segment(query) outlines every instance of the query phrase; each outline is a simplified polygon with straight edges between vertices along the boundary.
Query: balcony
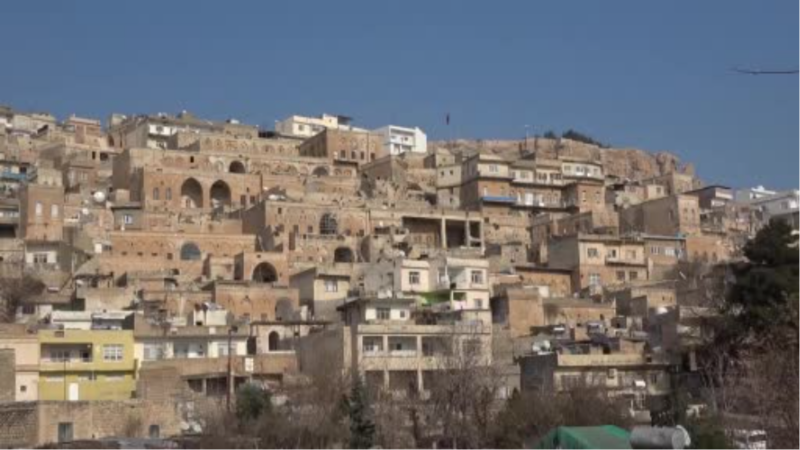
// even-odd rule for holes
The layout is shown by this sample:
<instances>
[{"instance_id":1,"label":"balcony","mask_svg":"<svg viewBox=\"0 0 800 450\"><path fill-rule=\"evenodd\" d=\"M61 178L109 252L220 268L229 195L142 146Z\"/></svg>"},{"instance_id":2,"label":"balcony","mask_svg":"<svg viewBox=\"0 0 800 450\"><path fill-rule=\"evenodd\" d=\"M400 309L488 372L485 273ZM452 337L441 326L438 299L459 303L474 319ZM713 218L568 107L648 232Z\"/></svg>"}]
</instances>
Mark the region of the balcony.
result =
<instances>
[{"instance_id":1,"label":"balcony","mask_svg":"<svg viewBox=\"0 0 800 450\"><path fill-rule=\"evenodd\" d=\"M516 203L516 198L509 196L495 196L485 195L481 197L481 201L485 203L493 203L512 204Z\"/></svg>"},{"instance_id":2,"label":"balcony","mask_svg":"<svg viewBox=\"0 0 800 450\"><path fill-rule=\"evenodd\" d=\"M0 173L0 180L8 180L21 182L26 180L28 175L25 173L2 172L0 172Z\"/></svg>"},{"instance_id":3,"label":"balcony","mask_svg":"<svg viewBox=\"0 0 800 450\"><path fill-rule=\"evenodd\" d=\"M512 183L519 184L523 184L545 186L562 186L565 184L563 179L542 178L532 177L521 177L517 176L512 179Z\"/></svg>"},{"instance_id":4,"label":"balcony","mask_svg":"<svg viewBox=\"0 0 800 450\"><path fill-rule=\"evenodd\" d=\"M561 201L546 201L541 199L533 198L517 198L515 201L515 205L521 207L539 208L554 209L561 209L566 207L565 203Z\"/></svg>"}]
</instances>

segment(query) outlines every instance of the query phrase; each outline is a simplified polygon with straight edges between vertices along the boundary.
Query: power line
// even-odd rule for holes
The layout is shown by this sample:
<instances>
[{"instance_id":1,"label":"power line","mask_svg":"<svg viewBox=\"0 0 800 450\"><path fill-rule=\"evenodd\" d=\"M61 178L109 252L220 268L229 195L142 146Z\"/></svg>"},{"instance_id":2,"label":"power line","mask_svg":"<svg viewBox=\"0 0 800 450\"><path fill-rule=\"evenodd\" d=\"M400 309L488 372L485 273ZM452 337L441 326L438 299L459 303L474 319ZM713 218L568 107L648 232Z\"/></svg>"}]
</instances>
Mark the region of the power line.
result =
<instances>
[{"instance_id":1,"label":"power line","mask_svg":"<svg viewBox=\"0 0 800 450\"><path fill-rule=\"evenodd\" d=\"M768 70L752 69L734 68L730 70L741 74L756 75L790 75L799 73L798 69L782 70Z\"/></svg>"}]
</instances>

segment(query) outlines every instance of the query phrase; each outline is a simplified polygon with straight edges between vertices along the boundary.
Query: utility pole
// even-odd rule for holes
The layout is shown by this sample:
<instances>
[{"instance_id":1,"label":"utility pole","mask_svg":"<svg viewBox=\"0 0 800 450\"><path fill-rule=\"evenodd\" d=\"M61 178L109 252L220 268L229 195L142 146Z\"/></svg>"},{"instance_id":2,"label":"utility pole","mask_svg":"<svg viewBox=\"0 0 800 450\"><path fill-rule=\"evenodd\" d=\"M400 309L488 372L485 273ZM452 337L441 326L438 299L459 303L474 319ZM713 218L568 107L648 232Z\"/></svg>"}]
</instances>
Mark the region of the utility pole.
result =
<instances>
[{"instance_id":1,"label":"utility pole","mask_svg":"<svg viewBox=\"0 0 800 450\"><path fill-rule=\"evenodd\" d=\"M527 154L529 150L528 146L529 132L530 125L526 124L525 126L524 124L525 132L525 153Z\"/></svg>"},{"instance_id":2,"label":"utility pole","mask_svg":"<svg viewBox=\"0 0 800 450\"><path fill-rule=\"evenodd\" d=\"M238 329L235 325L231 325L228 330L228 346L227 350L228 356L227 381L226 399L227 409L229 413L232 411L231 403L231 399L234 388L233 383L233 377L232 354L231 348L232 346L232 337L233 333L238 331Z\"/></svg>"}]
</instances>

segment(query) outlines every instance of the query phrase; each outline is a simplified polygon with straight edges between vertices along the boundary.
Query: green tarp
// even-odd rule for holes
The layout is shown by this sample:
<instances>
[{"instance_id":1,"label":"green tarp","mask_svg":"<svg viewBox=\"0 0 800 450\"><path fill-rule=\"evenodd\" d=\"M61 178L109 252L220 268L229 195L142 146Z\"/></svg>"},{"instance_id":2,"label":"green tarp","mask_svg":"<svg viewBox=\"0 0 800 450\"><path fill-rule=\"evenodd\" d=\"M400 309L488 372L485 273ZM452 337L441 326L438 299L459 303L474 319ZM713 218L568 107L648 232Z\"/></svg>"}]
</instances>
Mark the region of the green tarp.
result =
<instances>
[{"instance_id":1,"label":"green tarp","mask_svg":"<svg viewBox=\"0 0 800 450\"><path fill-rule=\"evenodd\" d=\"M543 449L630 449L630 433L627 431L618 427L610 425L603 426L581 427L559 427L552 430L536 445L536 448Z\"/></svg>"}]
</instances>

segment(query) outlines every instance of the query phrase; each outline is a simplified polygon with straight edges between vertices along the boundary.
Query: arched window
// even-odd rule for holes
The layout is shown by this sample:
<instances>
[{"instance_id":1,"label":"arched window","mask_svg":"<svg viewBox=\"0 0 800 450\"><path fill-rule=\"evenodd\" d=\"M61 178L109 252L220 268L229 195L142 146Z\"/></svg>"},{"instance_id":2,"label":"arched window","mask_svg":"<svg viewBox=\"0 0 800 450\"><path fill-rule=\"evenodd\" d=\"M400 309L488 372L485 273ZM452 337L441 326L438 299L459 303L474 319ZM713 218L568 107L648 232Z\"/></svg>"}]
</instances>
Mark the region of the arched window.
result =
<instances>
[{"instance_id":1,"label":"arched window","mask_svg":"<svg viewBox=\"0 0 800 450\"><path fill-rule=\"evenodd\" d=\"M321 217L319 226L320 234L327 235L333 235L338 234L338 223L336 218L334 214L330 213L326 213Z\"/></svg>"},{"instance_id":2,"label":"arched window","mask_svg":"<svg viewBox=\"0 0 800 450\"><path fill-rule=\"evenodd\" d=\"M194 242L188 242L183 244L181 248L180 253L181 260L187 261L196 260L201 260L202 254L199 248Z\"/></svg>"},{"instance_id":3,"label":"arched window","mask_svg":"<svg viewBox=\"0 0 800 450\"><path fill-rule=\"evenodd\" d=\"M273 331L269 333L268 338L268 350L271 351L277 351L279 348L280 341L280 337L277 331Z\"/></svg>"},{"instance_id":4,"label":"arched window","mask_svg":"<svg viewBox=\"0 0 800 450\"><path fill-rule=\"evenodd\" d=\"M159 188L157 187L156 186L153 190L153 199L155 200L159 200L160 193L159 192Z\"/></svg>"},{"instance_id":5,"label":"arched window","mask_svg":"<svg viewBox=\"0 0 800 450\"><path fill-rule=\"evenodd\" d=\"M165 200L171 200L172 198L172 192L170 187L167 187L165 191Z\"/></svg>"}]
</instances>

